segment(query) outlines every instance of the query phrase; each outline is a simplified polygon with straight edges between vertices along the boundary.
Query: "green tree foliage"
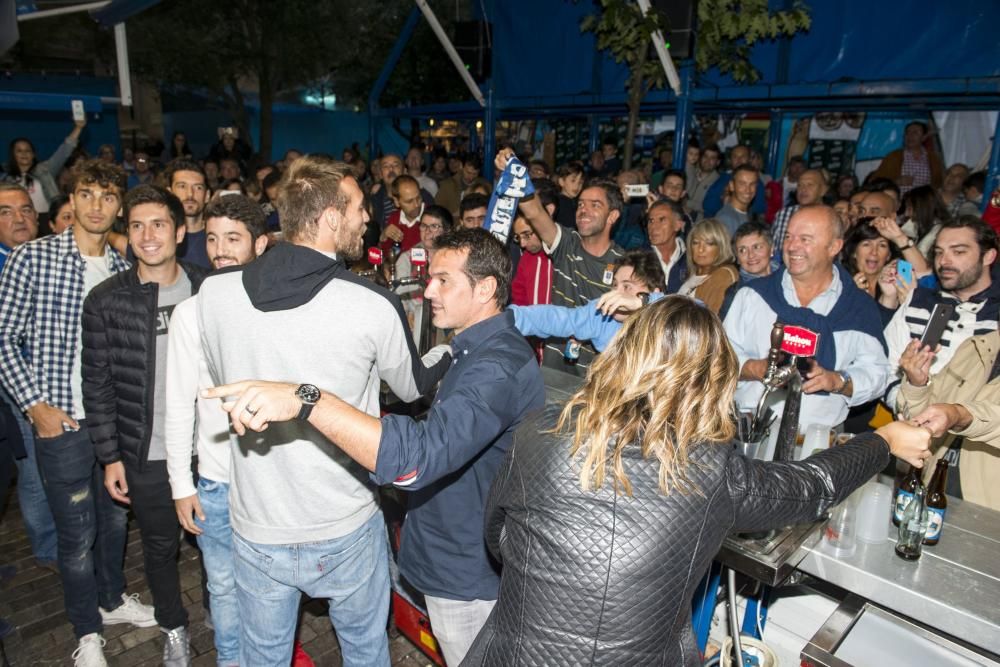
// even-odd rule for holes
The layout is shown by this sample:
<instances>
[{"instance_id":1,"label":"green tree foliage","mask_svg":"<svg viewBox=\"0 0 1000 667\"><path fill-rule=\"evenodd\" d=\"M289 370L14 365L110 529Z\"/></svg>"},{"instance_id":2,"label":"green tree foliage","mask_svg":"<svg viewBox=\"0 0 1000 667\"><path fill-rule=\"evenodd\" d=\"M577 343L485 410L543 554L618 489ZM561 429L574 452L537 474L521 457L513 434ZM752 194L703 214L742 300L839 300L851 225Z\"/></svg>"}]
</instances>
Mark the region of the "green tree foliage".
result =
<instances>
[{"instance_id":1,"label":"green tree foliage","mask_svg":"<svg viewBox=\"0 0 1000 667\"><path fill-rule=\"evenodd\" d=\"M730 74L736 82L753 82L759 79L760 74L750 61L752 47L757 41L791 36L810 27L811 21L807 8L797 1L790 10L770 12L766 0L698 0L697 7L698 22L695 45L695 66L700 73L716 66L721 72ZM642 99L653 88L662 88L667 82L661 65L652 49L651 36L658 30L669 33L663 16L653 9L644 17L635 0L599 0L602 12L583 18L580 30L594 33L598 49L607 51L615 61L626 65L631 72L627 84L629 117L623 161L626 169L631 167L634 139Z\"/></svg>"},{"instance_id":2,"label":"green tree foliage","mask_svg":"<svg viewBox=\"0 0 1000 667\"><path fill-rule=\"evenodd\" d=\"M703 72L715 66L721 72L730 74L735 81L752 83L759 79L760 73L750 62L751 48L759 41L790 37L801 31L808 31L811 26L811 18L807 7L796 1L789 10L769 12L767 0L699 0L697 7L698 24L696 40L695 61L697 69Z\"/></svg>"}]
</instances>

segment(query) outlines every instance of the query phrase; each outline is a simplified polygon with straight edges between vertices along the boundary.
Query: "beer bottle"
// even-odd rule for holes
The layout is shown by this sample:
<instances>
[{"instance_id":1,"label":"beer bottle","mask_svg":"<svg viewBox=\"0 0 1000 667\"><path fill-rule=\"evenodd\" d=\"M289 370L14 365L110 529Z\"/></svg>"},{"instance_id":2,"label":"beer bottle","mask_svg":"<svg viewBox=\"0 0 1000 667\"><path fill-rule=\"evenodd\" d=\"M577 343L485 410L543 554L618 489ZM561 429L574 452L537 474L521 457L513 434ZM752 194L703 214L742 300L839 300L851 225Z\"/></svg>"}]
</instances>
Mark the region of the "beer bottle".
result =
<instances>
[{"instance_id":1,"label":"beer bottle","mask_svg":"<svg viewBox=\"0 0 1000 667\"><path fill-rule=\"evenodd\" d=\"M944 522L947 505L947 500L945 492L946 487L949 463L945 458L938 460L935 470L928 489L927 502L929 521L923 544L928 545L936 545L939 541Z\"/></svg>"},{"instance_id":2,"label":"beer bottle","mask_svg":"<svg viewBox=\"0 0 1000 667\"><path fill-rule=\"evenodd\" d=\"M913 492L917 485L921 483L919 471L916 467L910 466L909 471L900 483L895 499L892 520L893 524L898 527L899 526L905 509L907 505L913 497Z\"/></svg>"},{"instance_id":3,"label":"beer bottle","mask_svg":"<svg viewBox=\"0 0 1000 667\"><path fill-rule=\"evenodd\" d=\"M921 554L923 538L926 532L928 523L928 510L926 504L926 487L918 480L917 485L912 494L911 498L908 502L901 518L895 550L896 555L903 559L912 561L920 558Z\"/></svg>"}]
</instances>

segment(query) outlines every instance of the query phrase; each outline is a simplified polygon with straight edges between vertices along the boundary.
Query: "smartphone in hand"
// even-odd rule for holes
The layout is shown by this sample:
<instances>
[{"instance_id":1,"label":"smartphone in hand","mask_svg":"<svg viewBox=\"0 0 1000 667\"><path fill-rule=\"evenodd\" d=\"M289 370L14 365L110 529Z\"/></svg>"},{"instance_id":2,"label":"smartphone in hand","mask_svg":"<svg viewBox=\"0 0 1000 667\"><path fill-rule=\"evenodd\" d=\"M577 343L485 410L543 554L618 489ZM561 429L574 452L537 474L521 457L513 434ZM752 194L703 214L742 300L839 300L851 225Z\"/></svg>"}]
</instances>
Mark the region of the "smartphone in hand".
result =
<instances>
[{"instance_id":1,"label":"smartphone in hand","mask_svg":"<svg viewBox=\"0 0 1000 667\"><path fill-rule=\"evenodd\" d=\"M928 346L934 350L940 342L952 316L955 310L955 305L946 303L938 303L934 307L925 329L920 339L921 347Z\"/></svg>"},{"instance_id":2,"label":"smartphone in hand","mask_svg":"<svg viewBox=\"0 0 1000 667\"><path fill-rule=\"evenodd\" d=\"M908 284L913 282L913 267L911 263L905 260L901 259L897 261L896 271L898 275Z\"/></svg>"},{"instance_id":3,"label":"smartphone in hand","mask_svg":"<svg viewBox=\"0 0 1000 667\"><path fill-rule=\"evenodd\" d=\"M85 121L85 112L84 105L82 100L72 100L71 102L73 122Z\"/></svg>"}]
</instances>

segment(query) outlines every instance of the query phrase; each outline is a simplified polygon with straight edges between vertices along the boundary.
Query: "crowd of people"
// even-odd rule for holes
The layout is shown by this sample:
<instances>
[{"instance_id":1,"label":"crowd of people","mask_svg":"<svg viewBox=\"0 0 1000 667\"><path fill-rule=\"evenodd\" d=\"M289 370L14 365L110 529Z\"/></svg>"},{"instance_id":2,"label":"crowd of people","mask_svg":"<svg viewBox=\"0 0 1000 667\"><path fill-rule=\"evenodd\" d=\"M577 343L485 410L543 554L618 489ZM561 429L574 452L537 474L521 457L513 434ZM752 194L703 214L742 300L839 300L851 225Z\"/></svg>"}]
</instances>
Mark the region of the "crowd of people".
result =
<instances>
[{"instance_id":1,"label":"crowd of people","mask_svg":"<svg viewBox=\"0 0 1000 667\"><path fill-rule=\"evenodd\" d=\"M494 186L516 155L504 147L485 177L481 155L456 156L420 145L366 162L354 146L338 157L289 151L279 163L263 163L230 131L203 160L195 160L182 134L175 136L162 169L148 150L119 165L113 147L69 163L85 123L79 122L50 160L39 162L29 139L14 139L0 190L0 403L11 456L3 457L5 487L14 464L26 532L39 565L59 572L79 666L104 665L102 627L117 622L164 630L164 665L189 665L192 656L176 562L183 532L195 535L204 566L218 665L281 665L306 658L295 640L301 593L326 600L346 665L389 665L386 622L391 584L420 595L447 665L578 663L698 664L685 604L729 530L754 530L817 517L886 465L889 452L920 468L929 457L950 459L952 494L995 509L1000 437L997 232L979 216L986 177L961 165L942 166L919 122L908 125L904 141L864 183L789 159L784 175L767 177L749 146L721 150L691 142L680 170L665 156L654 173L623 169L613 140L583 162L557 165L522 155L535 193L519 200L507 243L486 232ZM850 444L810 458L812 464L751 462L732 454L731 408L754 411L764 388L771 329L776 319L820 334L816 353L804 370L800 430L815 424L859 434ZM126 592L122 568L129 511L138 525L152 607ZM379 492L389 486L408 498L393 583ZM585 378L566 408L547 408L540 365ZM382 384L402 401L431 398L423 419L381 412ZM922 345L920 339L937 304L953 307L939 344ZM382 270L409 281L370 281L369 248L388 258ZM767 488L793 477L802 495L765 503ZM680 544L666 523L700 524L704 540ZM869 425L879 403L900 418L877 429ZM613 544L618 534L637 547L624 555ZM619 496L633 496L640 510L618 509ZM663 568L690 573L679 582Z\"/></svg>"}]
</instances>

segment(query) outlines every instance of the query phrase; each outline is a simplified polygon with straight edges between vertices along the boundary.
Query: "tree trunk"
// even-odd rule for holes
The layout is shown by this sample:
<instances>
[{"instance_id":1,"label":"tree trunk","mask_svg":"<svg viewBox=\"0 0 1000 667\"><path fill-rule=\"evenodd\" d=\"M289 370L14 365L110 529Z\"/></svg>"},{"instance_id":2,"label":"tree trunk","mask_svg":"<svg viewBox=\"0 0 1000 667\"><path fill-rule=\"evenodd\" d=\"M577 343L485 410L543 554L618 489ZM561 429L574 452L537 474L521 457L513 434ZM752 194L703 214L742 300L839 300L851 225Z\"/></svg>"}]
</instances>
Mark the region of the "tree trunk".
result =
<instances>
[{"instance_id":1,"label":"tree trunk","mask_svg":"<svg viewBox=\"0 0 1000 667\"><path fill-rule=\"evenodd\" d=\"M249 116L246 110L245 100L239 87L237 79L232 74L229 78L229 89L224 97L228 110L236 125L239 131L240 136L243 140L252 145L252 139L250 133L250 125Z\"/></svg>"},{"instance_id":2,"label":"tree trunk","mask_svg":"<svg viewBox=\"0 0 1000 667\"><path fill-rule=\"evenodd\" d=\"M259 153L267 163L272 161L273 117L274 85L271 78L269 67L263 62L259 77L260 121L260 134Z\"/></svg>"},{"instance_id":3,"label":"tree trunk","mask_svg":"<svg viewBox=\"0 0 1000 667\"><path fill-rule=\"evenodd\" d=\"M628 90L628 108L629 112L623 158L623 170L628 170L632 168L635 138L642 100L645 94L645 88L643 84L643 69L648 57L649 45L644 45L639 55L638 62L632 66Z\"/></svg>"}]
</instances>

